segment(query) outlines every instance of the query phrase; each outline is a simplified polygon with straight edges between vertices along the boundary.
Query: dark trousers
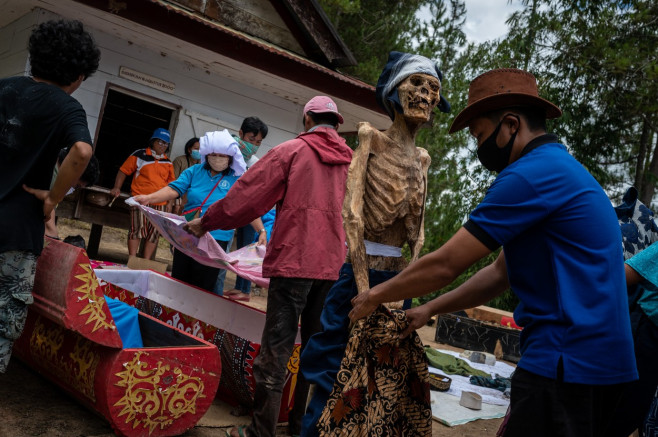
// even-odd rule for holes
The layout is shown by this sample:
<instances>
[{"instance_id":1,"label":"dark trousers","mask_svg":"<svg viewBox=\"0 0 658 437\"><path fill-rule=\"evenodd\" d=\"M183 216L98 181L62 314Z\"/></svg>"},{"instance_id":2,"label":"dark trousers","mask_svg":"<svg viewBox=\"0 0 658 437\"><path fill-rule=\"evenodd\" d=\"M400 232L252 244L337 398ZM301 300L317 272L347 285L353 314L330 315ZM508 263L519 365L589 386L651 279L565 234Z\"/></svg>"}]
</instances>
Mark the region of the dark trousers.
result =
<instances>
[{"instance_id":1,"label":"dark trousers","mask_svg":"<svg viewBox=\"0 0 658 437\"><path fill-rule=\"evenodd\" d=\"M254 242L256 232L250 224L237 229L236 229L235 233L236 243L236 248L239 249L248 245ZM243 278L237 275L235 283L235 288L243 292L244 293L249 294L251 290L251 281Z\"/></svg>"},{"instance_id":2,"label":"dark trousers","mask_svg":"<svg viewBox=\"0 0 658 437\"><path fill-rule=\"evenodd\" d=\"M644 421L648 414L658 385L658 327L646 316L639 306L636 310L640 312L634 334L634 344L639 380L631 383L624 390L621 400L614 413L614 420L605 437L627 437L636 429L643 429Z\"/></svg>"},{"instance_id":3,"label":"dark trousers","mask_svg":"<svg viewBox=\"0 0 658 437\"><path fill-rule=\"evenodd\" d=\"M614 418L612 414L624 389L627 384L603 385L592 385L568 383L543 377L517 367L512 377L510 413L503 437L542 437L602 437Z\"/></svg>"},{"instance_id":4,"label":"dark trousers","mask_svg":"<svg viewBox=\"0 0 658 437\"><path fill-rule=\"evenodd\" d=\"M199 263L179 250L174 250L172 270L172 277L211 292L213 292L220 269L207 266ZM228 242L216 240L219 245L225 250Z\"/></svg>"},{"instance_id":5,"label":"dark trousers","mask_svg":"<svg viewBox=\"0 0 658 437\"><path fill-rule=\"evenodd\" d=\"M247 430L246 435L264 437L275 436L277 419L279 414L282 394L288 362L293 350L299 322L301 316L301 327L302 351L310 337L321 329L320 317L326 295L334 281L297 278L271 278L268 296L266 319L261 342L260 352L254 361L253 372L255 385L253 420ZM299 433L308 395L309 385L299 370L294 395L294 406L289 415L289 425L293 434Z\"/></svg>"},{"instance_id":6,"label":"dark trousers","mask_svg":"<svg viewBox=\"0 0 658 437\"><path fill-rule=\"evenodd\" d=\"M651 405L646 419L642 429L640 435L644 437L658 437L658 391L653 400Z\"/></svg>"}]
</instances>

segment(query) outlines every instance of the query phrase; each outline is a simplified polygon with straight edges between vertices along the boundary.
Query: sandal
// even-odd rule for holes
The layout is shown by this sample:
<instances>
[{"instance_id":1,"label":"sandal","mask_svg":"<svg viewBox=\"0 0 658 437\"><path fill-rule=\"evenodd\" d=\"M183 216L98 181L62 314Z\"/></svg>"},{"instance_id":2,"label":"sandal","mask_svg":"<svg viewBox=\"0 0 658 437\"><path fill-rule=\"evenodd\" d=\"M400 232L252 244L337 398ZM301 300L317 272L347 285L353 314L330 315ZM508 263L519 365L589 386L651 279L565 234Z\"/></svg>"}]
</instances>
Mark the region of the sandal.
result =
<instances>
[{"instance_id":1,"label":"sandal","mask_svg":"<svg viewBox=\"0 0 658 437\"><path fill-rule=\"evenodd\" d=\"M234 288L224 292L223 295L229 297L227 296L235 295L241 293L242 293L242 291L238 289Z\"/></svg>"},{"instance_id":2,"label":"sandal","mask_svg":"<svg viewBox=\"0 0 658 437\"><path fill-rule=\"evenodd\" d=\"M241 293L236 294L232 294L228 296L229 301L230 300L237 301L243 301L248 302L250 299L250 294L239 292Z\"/></svg>"},{"instance_id":3,"label":"sandal","mask_svg":"<svg viewBox=\"0 0 658 437\"><path fill-rule=\"evenodd\" d=\"M225 431L227 437L233 437L232 431L237 429L238 435L240 437L247 437L246 432L245 433L246 426L237 426Z\"/></svg>"}]
</instances>

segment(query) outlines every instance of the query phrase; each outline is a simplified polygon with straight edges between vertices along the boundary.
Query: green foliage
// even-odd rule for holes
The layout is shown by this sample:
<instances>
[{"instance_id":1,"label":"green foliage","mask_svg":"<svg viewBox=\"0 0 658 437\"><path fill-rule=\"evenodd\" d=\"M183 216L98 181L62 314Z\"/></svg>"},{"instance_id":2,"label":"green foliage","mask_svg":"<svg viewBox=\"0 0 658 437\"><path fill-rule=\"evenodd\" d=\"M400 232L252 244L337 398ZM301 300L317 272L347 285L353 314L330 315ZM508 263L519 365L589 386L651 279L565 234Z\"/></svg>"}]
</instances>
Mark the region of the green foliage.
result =
<instances>
[{"instance_id":1,"label":"green foliage","mask_svg":"<svg viewBox=\"0 0 658 437\"><path fill-rule=\"evenodd\" d=\"M318 0L319 3L343 40L350 49L358 62L357 66L344 68L342 72L355 76L368 83L375 84L387 59L389 51L396 50L406 52L410 51L415 37L415 29L420 25L419 20L416 16L416 11L428 1L424 0Z\"/></svg>"},{"instance_id":2,"label":"green foliage","mask_svg":"<svg viewBox=\"0 0 658 437\"><path fill-rule=\"evenodd\" d=\"M495 176L480 166L475 152L477 148L465 129L450 136L448 132L451 123L459 108L466 107L468 85L471 79L484 71L496 67L496 58L491 56L495 45L487 44L465 46L466 41L463 29L466 11L463 1L453 0L447 10L443 1L434 1L430 6L432 19L422 31L423 38L415 52L438 61L443 71L442 93L452 105L452 114L438 113L431 128L421 131L416 138L416 144L427 149L432 159L432 164L428 173L428 195L426 203L425 234L426 238L422 255L437 249L451 238L467 219L469 214L482 199ZM443 293L453 290L495 259L499 253L495 252L475 263L448 286L415 300L417 304L422 304ZM511 312L519 301L508 291L488 304ZM477 59L477 63L471 61Z\"/></svg>"},{"instance_id":3,"label":"green foliage","mask_svg":"<svg viewBox=\"0 0 658 437\"><path fill-rule=\"evenodd\" d=\"M658 3L646 1L625 2L622 7L618 1L578 1L523 0L524 8L510 17L510 34L504 39L466 48L455 58L441 58L445 73L444 90L456 111L465 106L469 80L492 68L511 67L527 69L537 76L541 95L561 106L564 112L562 117L548 123L549 130L556 132L567 144L571 152L594 176L616 201L629 185L635 184L640 191L645 203L650 204L658 178L658 147L656 141L658 80L658 43ZM475 160L475 144L469 142L465 131L452 136L447 135L446 117L442 116L431 130L419 135L417 144L427 148L434 161L430 171L430 191L428 196L425 251L435 250L451 236L483 195L493 178ZM418 47L428 57L445 53L435 31L434 35L422 34L431 42L421 42ZM511 311L518 301L510 291L496 298L490 305ZM486 258L472 267L441 293L453 289L494 258ZM434 19L444 32L452 26Z\"/></svg>"},{"instance_id":4,"label":"green foliage","mask_svg":"<svg viewBox=\"0 0 658 437\"><path fill-rule=\"evenodd\" d=\"M644 202L649 204L654 194L658 165L653 165L658 159L656 144L656 129L658 102L655 97L658 92L658 54L655 49L658 42L658 4L654 1L620 1L525 0L526 9L515 14L510 21L512 31L500 49L501 56L518 61L518 53L524 53L530 69L539 79L542 94L559 105L565 114L552 126L569 147L572 153L612 195L614 200L630 185L636 185ZM524 44L529 44L533 50L524 50ZM527 12L536 4L534 12Z\"/></svg>"}]
</instances>

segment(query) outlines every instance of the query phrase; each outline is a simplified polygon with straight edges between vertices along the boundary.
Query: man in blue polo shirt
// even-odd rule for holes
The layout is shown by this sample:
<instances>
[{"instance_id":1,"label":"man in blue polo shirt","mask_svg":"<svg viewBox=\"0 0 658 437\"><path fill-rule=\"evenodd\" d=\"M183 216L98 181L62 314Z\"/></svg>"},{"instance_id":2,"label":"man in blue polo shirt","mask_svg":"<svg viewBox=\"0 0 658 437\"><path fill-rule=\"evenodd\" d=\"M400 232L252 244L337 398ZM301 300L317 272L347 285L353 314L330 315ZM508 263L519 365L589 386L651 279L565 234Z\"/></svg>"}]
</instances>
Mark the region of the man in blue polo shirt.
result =
<instances>
[{"instance_id":1,"label":"man in blue polo shirt","mask_svg":"<svg viewBox=\"0 0 658 437\"><path fill-rule=\"evenodd\" d=\"M628 310L620 233L615 213L604 191L586 169L573 158L555 135L546 134L545 120L561 116L561 110L550 102L539 97L535 77L520 69L498 69L483 74L470 82L468 106L454 119L450 133L467 127L478 144L478 158L486 168L499 174L465 224L445 245L412 264L395 277L355 297L350 318L354 321L370 314L379 304L423 295L446 286L473 263L502 246L503 250L495 262L480 271L460 287L408 312L410 326L406 333L423 325L431 315L450 312L484 304L510 287L520 299L514 320L524 328L521 335L521 359L512 380L510 415L504 436L601 436L614 418L611 413L624 385L637 378Z\"/></svg>"}]
</instances>

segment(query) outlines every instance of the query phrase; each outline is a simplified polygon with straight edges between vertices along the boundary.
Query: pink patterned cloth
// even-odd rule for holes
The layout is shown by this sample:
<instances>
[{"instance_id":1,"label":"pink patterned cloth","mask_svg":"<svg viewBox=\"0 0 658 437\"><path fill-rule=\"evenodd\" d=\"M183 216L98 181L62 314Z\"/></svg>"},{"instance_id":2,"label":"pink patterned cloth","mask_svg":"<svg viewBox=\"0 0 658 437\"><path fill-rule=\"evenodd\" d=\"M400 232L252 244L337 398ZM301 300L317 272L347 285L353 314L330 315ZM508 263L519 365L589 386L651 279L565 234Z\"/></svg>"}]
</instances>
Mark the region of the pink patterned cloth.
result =
<instances>
[{"instance_id":1,"label":"pink patterned cloth","mask_svg":"<svg viewBox=\"0 0 658 437\"><path fill-rule=\"evenodd\" d=\"M228 254L223 250L212 236L208 232L199 238L185 231L182 226L186 223L185 218L174 214L155 210L149 207L138 204L131 199L127 199L126 203L140 208L144 214L153 224L164 238L171 243L174 247L200 263L207 266L229 270L243 278L251 281L264 288L269 287L269 278L262 278L262 265L266 250L265 246L249 245Z\"/></svg>"}]
</instances>

